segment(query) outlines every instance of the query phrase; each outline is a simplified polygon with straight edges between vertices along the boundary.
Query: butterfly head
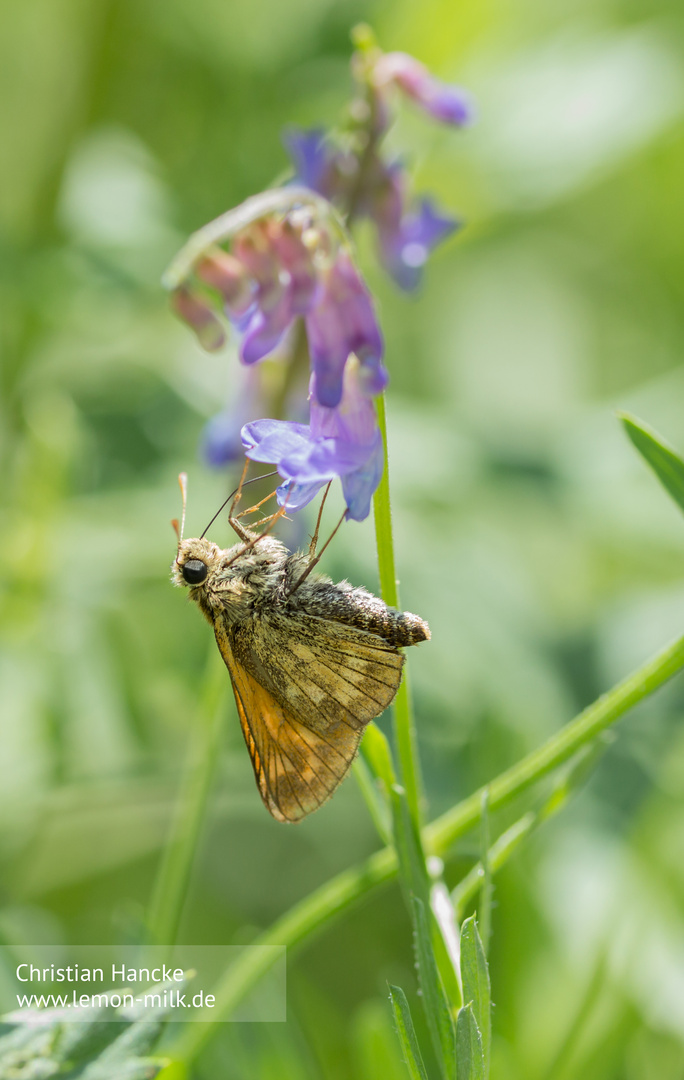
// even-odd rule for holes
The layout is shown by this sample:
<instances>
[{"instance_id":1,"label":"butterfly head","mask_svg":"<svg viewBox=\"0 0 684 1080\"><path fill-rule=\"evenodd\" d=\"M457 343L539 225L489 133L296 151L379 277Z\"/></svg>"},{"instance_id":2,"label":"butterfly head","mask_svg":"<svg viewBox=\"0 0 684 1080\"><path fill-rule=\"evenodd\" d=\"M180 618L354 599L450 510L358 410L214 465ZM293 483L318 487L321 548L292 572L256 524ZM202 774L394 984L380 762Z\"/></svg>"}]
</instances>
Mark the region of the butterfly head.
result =
<instances>
[{"instance_id":1,"label":"butterfly head","mask_svg":"<svg viewBox=\"0 0 684 1080\"><path fill-rule=\"evenodd\" d=\"M241 542L224 550L203 536L184 540L186 477L182 473L179 480L183 497L183 516L181 524L172 522L178 538L177 554L171 568L171 579L176 586L189 588L189 598L196 602L207 619L212 623L219 614L231 622L249 616L255 603L259 603L278 586L288 554L287 549L266 531L259 534L240 529Z\"/></svg>"},{"instance_id":2,"label":"butterfly head","mask_svg":"<svg viewBox=\"0 0 684 1080\"><path fill-rule=\"evenodd\" d=\"M182 586L198 587L203 585L218 568L220 558L223 553L216 545L207 539L185 539L179 543L178 550L172 569L172 576L175 584Z\"/></svg>"},{"instance_id":3,"label":"butterfly head","mask_svg":"<svg viewBox=\"0 0 684 1080\"><path fill-rule=\"evenodd\" d=\"M182 518L180 526L176 519L172 522L178 538L178 547L176 557L172 566L172 579L175 585L199 589L204 592L203 586L210 583L212 575L218 567L222 552L215 544L203 537L183 540L185 520L187 488L187 477L185 473L180 473L179 480L182 496Z\"/></svg>"}]
</instances>

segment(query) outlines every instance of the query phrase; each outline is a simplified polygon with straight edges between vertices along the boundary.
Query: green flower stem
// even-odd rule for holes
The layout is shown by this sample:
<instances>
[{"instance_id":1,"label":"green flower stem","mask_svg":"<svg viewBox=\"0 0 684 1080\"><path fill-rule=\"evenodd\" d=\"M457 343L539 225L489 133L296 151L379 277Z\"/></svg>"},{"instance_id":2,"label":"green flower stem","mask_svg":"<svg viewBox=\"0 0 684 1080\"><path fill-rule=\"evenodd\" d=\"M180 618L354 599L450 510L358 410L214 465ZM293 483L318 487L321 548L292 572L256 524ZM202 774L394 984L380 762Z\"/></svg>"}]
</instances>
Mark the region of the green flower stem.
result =
<instances>
[{"instance_id":1,"label":"green flower stem","mask_svg":"<svg viewBox=\"0 0 684 1080\"><path fill-rule=\"evenodd\" d=\"M171 950L176 940L187 892L194 859L197 850L219 753L228 676L212 639L195 726L197 740L192 761L184 780L176 811L153 890L147 920L151 943L164 946Z\"/></svg>"},{"instance_id":2,"label":"green flower stem","mask_svg":"<svg viewBox=\"0 0 684 1080\"><path fill-rule=\"evenodd\" d=\"M384 466L382 476L374 497L374 516L379 569L380 588L382 597L387 604L393 607L398 607L398 586L395 567L389 485L389 469L387 439L386 414L384 394L376 399L378 424L382 435L384 448Z\"/></svg>"},{"instance_id":3,"label":"green flower stem","mask_svg":"<svg viewBox=\"0 0 684 1080\"><path fill-rule=\"evenodd\" d=\"M684 637L681 637L588 708L539 748L487 785L490 810L501 807L571 757L635 705L655 691L684 667ZM295 906L255 940L254 944L295 946L307 940L334 918L377 887L395 877L398 871L397 857L393 848L386 848L373 855L358 867L347 870L326 883ZM253 954L248 950L225 974L217 990L217 1002L205 1024L192 1025L171 1051L186 1060L192 1060L214 1033L217 1023L228 1016L269 967L269 959L261 950ZM424 845L436 854L445 856L456 841L481 819L483 788L437 819L423 830Z\"/></svg>"},{"instance_id":4,"label":"green flower stem","mask_svg":"<svg viewBox=\"0 0 684 1080\"><path fill-rule=\"evenodd\" d=\"M394 554L389 483L389 470L385 402L383 394L376 401L378 424L382 435L384 448L384 467L382 477L374 497L374 515L381 595L386 604L395 608L399 608L399 599ZM412 817L418 829L421 823L421 786L415 733L406 671L394 701L394 726L399 763L400 776Z\"/></svg>"}]
</instances>

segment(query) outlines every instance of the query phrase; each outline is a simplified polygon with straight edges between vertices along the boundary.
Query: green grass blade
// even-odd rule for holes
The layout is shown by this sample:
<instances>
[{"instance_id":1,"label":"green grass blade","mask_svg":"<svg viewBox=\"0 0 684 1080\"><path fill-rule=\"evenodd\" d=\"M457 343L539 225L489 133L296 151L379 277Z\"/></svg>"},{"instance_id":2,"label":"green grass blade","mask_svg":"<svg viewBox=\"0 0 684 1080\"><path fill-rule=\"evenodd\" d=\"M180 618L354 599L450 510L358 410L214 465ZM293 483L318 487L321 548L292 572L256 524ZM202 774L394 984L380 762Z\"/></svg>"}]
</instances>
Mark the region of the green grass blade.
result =
<instances>
[{"instance_id":1,"label":"green grass blade","mask_svg":"<svg viewBox=\"0 0 684 1080\"><path fill-rule=\"evenodd\" d=\"M459 1080L485 1080L485 1069L481 1035L474 1016L471 1003L459 1010L457 1019L456 1032L457 1056L457 1068L456 1075Z\"/></svg>"},{"instance_id":2,"label":"green grass blade","mask_svg":"<svg viewBox=\"0 0 684 1080\"><path fill-rule=\"evenodd\" d=\"M608 747L612 745L616 738L613 732L607 731L598 736L593 742L580 749L558 776L549 795L537 813L540 823L557 814L579 790L583 787L602 759Z\"/></svg>"},{"instance_id":3,"label":"green grass blade","mask_svg":"<svg viewBox=\"0 0 684 1080\"><path fill-rule=\"evenodd\" d=\"M527 812L507 830L499 836L489 849L488 858L491 874L496 873L518 849L522 843L539 823L539 813ZM461 921L470 904L481 890L483 874L482 862L478 861L458 884L452 889L451 898L457 920Z\"/></svg>"},{"instance_id":4,"label":"green grass blade","mask_svg":"<svg viewBox=\"0 0 684 1080\"><path fill-rule=\"evenodd\" d=\"M428 1079L416 1035L409 1005L403 990L396 986L390 986L389 989L396 1027L404 1059L407 1065L411 1080L428 1080Z\"/></svg>"},{"instance_id":5,"label":"green grass blade","mask_svg":"<svg viewBox=\"0 0 684 1080\"><path fill-rule=\"evenodd\" d=\"M403 789L395 785L391 792L394 843L398 855L400 879L408 909L411 913L413 897L419 897L423 904L431 936L434 959L448 999L456 1006L461 1004L461 994L457 975L439 923L433 912L432 901L432 883L427 872L423 849ZM450 904L448 892L445 899Z\"/></svg>"},{"instance_id":6,"label":"green grass blade","mask_svg":"<svg viewBox=\"0 0 684 1080\"><path fill-rule=\"evenodd\" d=\"M684 511L684 460L659 434L637 418L625 413L619 415L628 436L636 448L655 473L662 484L681 509Z\"/></svg>"},{"instance_id":7,"label":"green grass blade","mask_svg":"<svg viewBox=\"0 0 684 1080\"><path fill-rule=\"evenodd\" d=\"M481 850L482 879L479 904L479 918L481 931L480 935L485 954L488 954L491 931L491 913L493 890L491 868L489 859L490 841L489 802L489 790L485 789L482 794L482 814L480 838ZM469 1000L466 995L465 1000Z\"/></svg>"},{"instance_id":8,"label":"green grass blade","mask_svg":"<svg viewBox=\"0 0 684 1080\"><path fill-rule=\"evenodd\" d=\"M399 872L402 886L407 904L411 911L412 897L418 897L429 912L429 881L421 843L403 788L394 785L390 793L392 813L394 842L399 862Z\"/></svg>"},{"instance_id":9,"label":"green grass blade","mask_svg":"<svg viewBox=\"0 0 684 1080\"><path fill-rule=\"evenodd\" d=\"M583 785L615 738L613 732L603 732L593 742L582 748L568 764L554 784L550 794L537 810L526 813L497 839L489 848L487 860L490 874L497 873L535 828L561 811L567 803ZM452 891L451 896L457 920L461 921L468 906L481 890L485 869L483 861L478 861Z\"/></svg>"},{"instance_id":10,"label":"green grass blade","mask_svg":"<svg viewBox=\"0 0 684 1080\"><path fill-rule=\"evenodd\" d=\"M475 916L470 916L463 924L461 932L461 973L463 985L463 999L472 1006L472 1011L481 1039L481 1047L483 1059L484 1077L488 1076L489 1070L491 1035L491 998L488 965L482 942L479 935Z\"/></svg>"},{"instance_id":11,"label":"green grass blade","mask_svg":"<svg viewBox=\"0 0 684 1080\"><path fill-rule=\"evenodd\" d=\"M436 963L432 943L429 916L422 901L414 896L412 904L415 939L416 957L425 1013L435 1052L444 1080L453 1080L456 1068L455 1031L449 1004Z\"/></svg>"},{"instance_id":12,"label":"green grass blade","mask_svg":"<svg viewBox=\"0 0 684 1080\"><path fill-rule=\"evenodd\" d=\"M438 968L453 1015L464 1004L461 989L460 960L460 948L458 924L454 907L449 891L443 880L431 882L430 893L430 901L433 947Z\"/></svg>"},{"instance_id":13,"label":"green grass blade","mask_svg":"<svg viewBox=\"0 0 684 1080\"><path fill-rule=\"evenodd\" d=\"M490 810L500 807L567 761L584 746L591 742L629 710L660 687L684 667L684 635L675 640L658 654L602 696L540 746L488 784ZM426 849L439 854L481 820L483 787L442 815L439 819L426 827L424 837Z\"/></svg>"},{"instance_id":14,"label":"green grass blade","mask_svg":"<svg viewBox=\"0 0 684 1080\"><path fill-rule=\"evenodd\" d=\"M384 786L388 797L396 781L396 777L388 739L375 723L370 723L365 730L361 746L361 754L376 778L380 780Z\"/></svg>"},{"instance_id":15,"label":"green grass blade","mask_svg":"<svg viewBox=\"0 0 684 1080\"><path fill-rule=\"evenodd\" d=\"M392 843L392 834L389 804L381 792L377 778L363 756L359 755L354 762L353 771L370 815L380 838L384 844L388 845Z\"/></svg>"}]
</instances>

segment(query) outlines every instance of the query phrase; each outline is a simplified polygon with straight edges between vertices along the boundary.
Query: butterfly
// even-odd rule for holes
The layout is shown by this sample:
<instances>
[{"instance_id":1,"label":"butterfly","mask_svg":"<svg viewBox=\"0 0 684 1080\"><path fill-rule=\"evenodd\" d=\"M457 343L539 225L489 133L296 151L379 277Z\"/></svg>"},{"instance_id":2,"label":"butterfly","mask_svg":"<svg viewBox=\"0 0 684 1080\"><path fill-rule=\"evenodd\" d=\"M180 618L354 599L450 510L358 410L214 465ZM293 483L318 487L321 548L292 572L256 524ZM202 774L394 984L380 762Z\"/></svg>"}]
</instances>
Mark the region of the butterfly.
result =
<instances>
[{"instance_id":1,"label":"butterfly","mask_svg":"<svg viewBox=\"0 0 684 1080\"><path fill-rule=\"evenodd\" d=\"M323 804L333 793L349 771L366 725L388 707L398 690L404 661L400 648L430 639L428 623L411 613L394 610L364 588L333 580L313 570L322 553L315 555L321 512L309 551L292 553L266 529L259 533L242 525L240 518L261 506L261 502L236 517L234 512L244 484L240 482L228 518L241 542L225 550L205 538L183 539L175 521L179 542L171 576L174 584L189 589L189 595L212 626L218 647L232 681L239 718L262 800L273 817L282 822L297 822ZM261 523L273 525L284 512L284 507ZM185 474L179 478L183 492L185 517Z\"/></svg>"}]
</instances>

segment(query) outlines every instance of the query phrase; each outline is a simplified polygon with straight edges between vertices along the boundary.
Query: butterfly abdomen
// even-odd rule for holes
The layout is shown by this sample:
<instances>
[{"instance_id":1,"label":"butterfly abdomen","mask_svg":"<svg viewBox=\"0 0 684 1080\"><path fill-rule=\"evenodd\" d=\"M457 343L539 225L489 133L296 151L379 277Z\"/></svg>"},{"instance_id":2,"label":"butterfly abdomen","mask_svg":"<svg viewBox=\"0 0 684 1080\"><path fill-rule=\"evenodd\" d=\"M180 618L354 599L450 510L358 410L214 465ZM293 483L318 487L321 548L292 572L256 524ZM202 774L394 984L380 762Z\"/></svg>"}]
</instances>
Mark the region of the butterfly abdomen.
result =
<instances>
[{"instance_id":1,"label":"butterfly abdomen","mask_svg":"<svg viewBox=\"0 0 684 1080\"><path fill-rule=\"evenodd\" d=\"M355 611L353 619L347 620L357 627L378 635L391 645L398 647L408 646L430 639L430 631L427 623L415 614L408 612L401 612L383 605L384 610L377 610L374 605L371 609L361 606ZM377 604L377 598L372 598Z\"/></svg>"},{"instance_id":2,"label":"butterfly abdomen","mask_svg":"<svg viewBox=\"0 0 684 1080\"><path fill-rule=\"evenodd\" d=\"M398 646L409 646L431 638L430 631L427 623L418 616L410 612L399 612L388 608L383 628L376 631L391 644Z\"/></svg>"},{"instance_id":3,"label":"butterfly abdomen","mask_svg":"<svg viewBox=\"0 0 684 1080\"><path fill-rule=\"evenodd\" d=\"M352 588L346 581L338 584L315 578L308 587L301 590L302 595L294 594L304 610L311 614L341 622L380 636L389 644L396 647L408 646L430 639L430 632L427 622L411 612L401 612L389 607L380 599L362 588Z\"/></svg>"}]
</instances>

